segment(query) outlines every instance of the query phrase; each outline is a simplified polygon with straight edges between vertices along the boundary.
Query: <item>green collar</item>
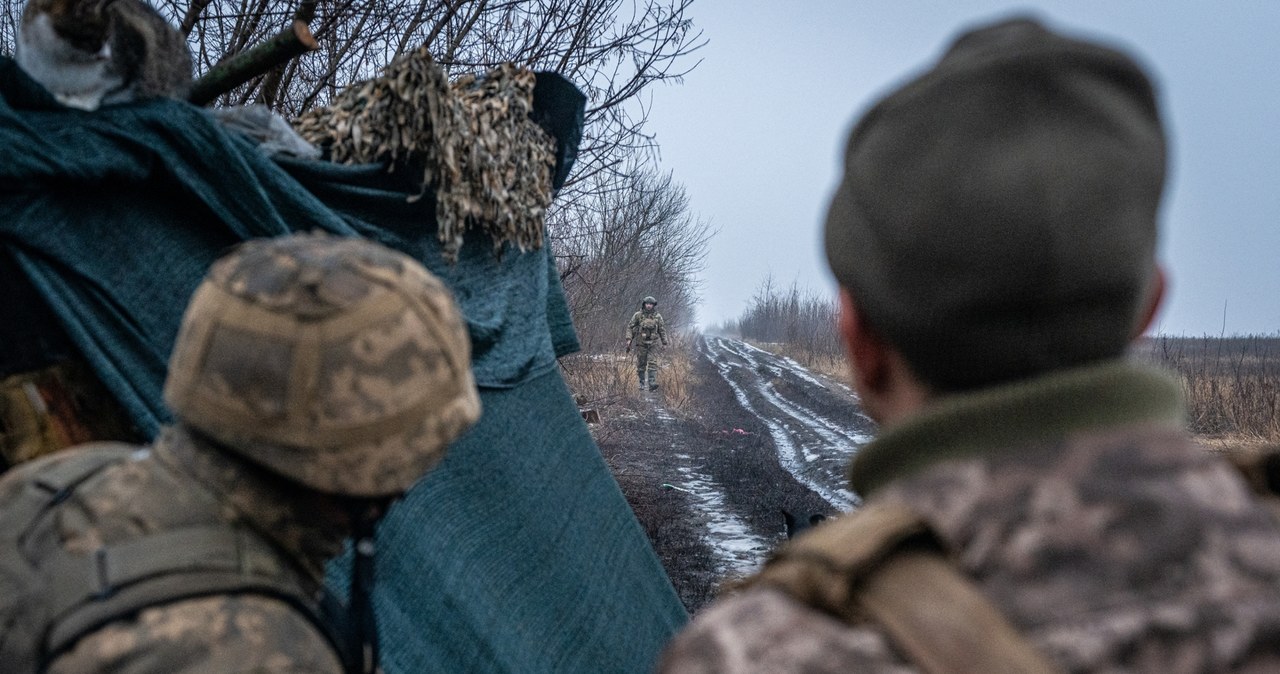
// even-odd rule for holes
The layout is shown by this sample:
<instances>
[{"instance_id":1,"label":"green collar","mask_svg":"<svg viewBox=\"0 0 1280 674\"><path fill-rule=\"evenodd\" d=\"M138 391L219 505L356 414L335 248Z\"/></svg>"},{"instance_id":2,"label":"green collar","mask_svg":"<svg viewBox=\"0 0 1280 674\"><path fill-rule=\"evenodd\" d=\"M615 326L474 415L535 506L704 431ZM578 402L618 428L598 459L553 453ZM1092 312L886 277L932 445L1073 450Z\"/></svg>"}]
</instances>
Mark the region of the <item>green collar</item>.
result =
<instances>
[{"instance_id":1,"label":"green collar","mask_svg":"<svg viewBox=\"0 0 1280 674\"><path fill-rule=\"evenodd\" d=\"M1078 431L1147 422L1180 427L1185 424L1185 411L1179 382L1161 371L1124 362L1112 362L1056 372L1042 377L974 392L940 398L915 416L887 430L859 450L849 471L853 489L864 498L887 483L914 473L940 461L986 454L1068 435Z\"/></svg>"}]
</instances>

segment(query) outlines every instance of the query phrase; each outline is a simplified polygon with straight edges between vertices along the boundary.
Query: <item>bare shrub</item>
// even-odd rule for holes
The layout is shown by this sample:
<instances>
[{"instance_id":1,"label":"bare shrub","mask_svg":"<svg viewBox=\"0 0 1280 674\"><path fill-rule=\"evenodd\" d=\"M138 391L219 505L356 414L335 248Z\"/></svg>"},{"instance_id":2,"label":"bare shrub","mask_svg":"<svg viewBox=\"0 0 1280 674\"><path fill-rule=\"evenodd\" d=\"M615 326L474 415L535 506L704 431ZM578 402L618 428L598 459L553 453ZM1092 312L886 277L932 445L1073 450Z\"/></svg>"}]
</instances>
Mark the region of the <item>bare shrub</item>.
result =
<instances>
[{"instance_id":1,"label":"bare shrub","mask_svg":"<svg viewBox=\"0 0 1280 674\"><path fill-rule=\"evenodd\" d=\"M802 290L795 284L784 291L770 275L761 283L742 316L721 329L726 332L755 342L787 345L788 355L807 367L813 367L820 363L828 364L843 359L843 351L837 332L838 305L833 299L809 289Z\"/></svg>"}]
</instances>

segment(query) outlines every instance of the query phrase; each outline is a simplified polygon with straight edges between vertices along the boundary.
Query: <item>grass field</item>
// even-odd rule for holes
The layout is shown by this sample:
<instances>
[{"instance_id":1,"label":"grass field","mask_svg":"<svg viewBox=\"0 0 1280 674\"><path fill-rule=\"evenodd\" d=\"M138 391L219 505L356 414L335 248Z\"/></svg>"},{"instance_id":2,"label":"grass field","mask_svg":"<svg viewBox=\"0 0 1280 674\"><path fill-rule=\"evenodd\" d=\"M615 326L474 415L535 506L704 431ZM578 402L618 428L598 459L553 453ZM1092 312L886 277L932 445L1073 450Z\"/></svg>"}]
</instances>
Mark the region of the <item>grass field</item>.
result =
<instances>
[{"instance_id":1,"label":"grass field","mask_svg":"<svg viewBox=\"0 0 1280 674\"><path fill-rule=\"evenodd\" d=\"M1132 357L1170 370L1180 377L1187 403L1189 430L1204 439L1225 448L1280 443L1280 335L1252 335L1226 338L1203 337L1199 338L1160 336L1143 339L1134 348Z\"/></svg>"}]
</instances>

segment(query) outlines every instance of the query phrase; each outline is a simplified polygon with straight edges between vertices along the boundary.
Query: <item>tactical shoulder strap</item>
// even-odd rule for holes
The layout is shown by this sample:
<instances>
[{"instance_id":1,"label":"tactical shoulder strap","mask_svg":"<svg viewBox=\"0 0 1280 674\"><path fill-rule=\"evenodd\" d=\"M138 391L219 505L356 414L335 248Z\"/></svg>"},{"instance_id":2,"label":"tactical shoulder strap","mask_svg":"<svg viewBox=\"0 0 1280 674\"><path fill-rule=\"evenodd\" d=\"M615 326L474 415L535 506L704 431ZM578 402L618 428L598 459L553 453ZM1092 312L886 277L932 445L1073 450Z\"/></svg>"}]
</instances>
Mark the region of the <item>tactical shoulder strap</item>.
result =
<instances>
[{"instance_id":1,"label":"tactical shoulder strap","mask_svg":"<svg viewBox=\"0 0 1280 674\"><path fill-rule=\"evenodd\" d=\"M252 594L270 597L288 604L309 621L324 635L349 671L357 671L350 659L349 637L333 619L336 600L323 589L309 595L296 573L285 567L270 545L248 530L220 525L207 525L175 529L118 544L100 547L89 557L65 553L49 560L48 571L61 582L50 588L54 620L46 639L46 662L54 658L83 637L109 623L134 615L145 608L213 595Z\"/></svg>"},{"instance_id":2,"label":"tactical shoulder strap","mask_svg":"<svg viewBox=\"0 0 1280 674\"><path fill-rule=\"evenodd\" d=\"M1004 617L979 589L946 558L937 539L917 514L903 507L868 506L856 513L829 521L783 547L747 585L777 588L801 602L852 623L875 622L909 661L929 673L994 672L1038 674L1058 671Z\"/></svg>"},{"instance_id":3,"label":"tactical shoulder strap","mask_svg":"<svg viewBox=\"0 0 1280 674\"><path fill-rule=\"evenodd\" d=\"M1272 447L1256 452L1226 452L1227 458L1242 476L1255 495L1259 497L1264 506L1276 517L1280 519L1280 447Z\"/></svg>"}]
</instances>

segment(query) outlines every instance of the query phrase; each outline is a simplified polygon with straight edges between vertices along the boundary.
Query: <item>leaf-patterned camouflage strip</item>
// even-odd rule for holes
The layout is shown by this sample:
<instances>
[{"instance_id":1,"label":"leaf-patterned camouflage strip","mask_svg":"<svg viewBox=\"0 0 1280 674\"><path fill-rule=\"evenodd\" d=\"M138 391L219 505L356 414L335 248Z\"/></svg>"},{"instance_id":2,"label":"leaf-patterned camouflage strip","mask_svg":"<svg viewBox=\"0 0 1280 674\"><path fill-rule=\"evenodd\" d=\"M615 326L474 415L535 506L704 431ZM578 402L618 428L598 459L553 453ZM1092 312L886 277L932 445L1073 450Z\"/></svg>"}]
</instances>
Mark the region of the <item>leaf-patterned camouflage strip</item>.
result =
<instances>
[{"instance_id":1,"label":"leaf-patterned camouflage strip","mask_svg":"<svg viewBox=\"0 0 1280 674\"><path fill-rule=\"evenodd\" d=\"M389 162L390 170L421 167L420 190L435 189L439 239L447 259L454 260L468 231L476 227L490 236L497 251L507 242L525 251L542 247L545 213L550 203L555 140L530 119L535 73L507 63L479 77L467 74L451 84L425 47L394 59L381 76L353 85L338 95L330 106L310 110L295 121L298 132L308 141L326 150L331 161L342 163Z\"/></svg>"}]
</instances>

